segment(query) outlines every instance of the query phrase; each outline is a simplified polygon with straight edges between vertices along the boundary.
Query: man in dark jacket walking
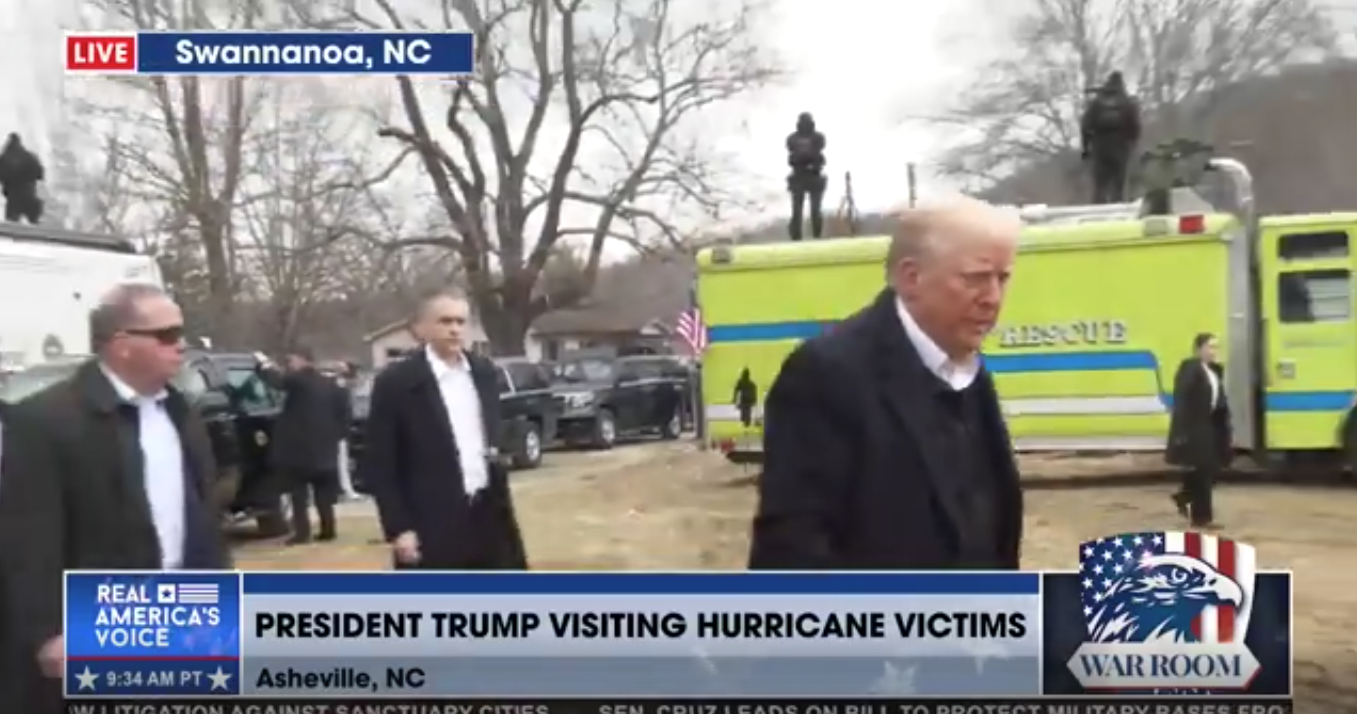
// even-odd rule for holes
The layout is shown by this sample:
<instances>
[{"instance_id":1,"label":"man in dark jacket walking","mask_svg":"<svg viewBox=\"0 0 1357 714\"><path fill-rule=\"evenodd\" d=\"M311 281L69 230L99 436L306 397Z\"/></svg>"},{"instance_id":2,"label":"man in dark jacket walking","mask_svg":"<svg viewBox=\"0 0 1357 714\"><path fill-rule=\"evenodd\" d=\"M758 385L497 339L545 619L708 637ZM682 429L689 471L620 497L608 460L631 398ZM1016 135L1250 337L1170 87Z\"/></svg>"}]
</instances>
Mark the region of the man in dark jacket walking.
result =
<instances>
[{"instance_id":1,"label":"man in dark jacket walking","mask_svg":"<svg viewBox=\"0 0 1357 714\"><path fill-rule=\"evenodd\" d=\"M1217 360L1218 339L1211 333L1200 333L1193 340L1194 355L1181 363L1175 376L1167 459L1171 463L1185 468L1181 489L1172 496L1179 514L1189 519L1194 527L1206 529L1218 528L1213 507L1213 486L1222 469L1229 465L1232 453L1231 413L1224 387L1224 369Z\"/></svg>"},{"instance_id":2,"label":"man in dark jacket walking","mask_svg":"<svg viewBox=\"0 0 1357 714\"><path fill-rule=\"evenodd\" d=\"M312 541L309 508L313 495L320 522L318 540L327 541L337 538L335 507L338 496L338 448L346 427L345 400L338 385L316 369L312 352L305 348L296 348L287 353L287 371L280 370L261 354L258 375L272 386L285 392L284 405L272 432L270 459L271 465L290 494L292 503L293 534L288 543L294 546Z\"/></svg>"}]
</instances>

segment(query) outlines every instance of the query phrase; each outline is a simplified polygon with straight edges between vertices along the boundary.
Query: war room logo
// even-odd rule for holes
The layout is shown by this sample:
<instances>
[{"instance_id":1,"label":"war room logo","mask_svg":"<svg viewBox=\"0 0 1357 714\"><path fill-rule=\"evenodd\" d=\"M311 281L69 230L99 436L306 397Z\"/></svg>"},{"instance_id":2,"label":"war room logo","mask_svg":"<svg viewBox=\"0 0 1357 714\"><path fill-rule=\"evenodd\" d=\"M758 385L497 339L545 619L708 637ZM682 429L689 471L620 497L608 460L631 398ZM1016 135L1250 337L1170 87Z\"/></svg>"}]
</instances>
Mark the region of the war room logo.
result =
<instances>
[{"instance_id":1,"label":"war room logo","mask_svg":"<svg viewBox=\"0 0 1357 714\"><path fill-rule=\"evenodd\" d=\"M1188 690L1200 692L1246 689L1260 665L1245 643L1253 597L1257 554L1252 546L1204 534L1175 532L1145 532L1115 535L1080 545L1080 572L1083 615L1089 638L1067 663L1085 689L1166 693Z\"/></svg>"}]
</instances>

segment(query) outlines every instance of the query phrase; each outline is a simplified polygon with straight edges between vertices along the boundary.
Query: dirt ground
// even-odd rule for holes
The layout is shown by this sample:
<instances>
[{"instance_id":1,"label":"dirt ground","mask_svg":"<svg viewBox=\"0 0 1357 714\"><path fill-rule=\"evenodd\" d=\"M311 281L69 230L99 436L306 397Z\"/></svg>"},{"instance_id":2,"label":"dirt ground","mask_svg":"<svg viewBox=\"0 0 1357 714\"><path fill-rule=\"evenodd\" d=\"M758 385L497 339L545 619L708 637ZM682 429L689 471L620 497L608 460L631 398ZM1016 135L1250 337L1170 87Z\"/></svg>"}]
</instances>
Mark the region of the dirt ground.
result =
<instances>
[{"instance_id":1,"label":"dirt ground","mask_svg":"<svg viewBox=\"0 0 1357 714\"><path fill-rule=\"evenodd\" d=\"M515 499L535 570L698 570L743 568L755 474L683 444L626 446L608 454L550 454L551 467L515 476ZM1295 617L1296 676L1299 711L1357 712L1357 547L1352 536L1357 505L1357 487L1345 489L1253 484L1220 486L1216 506L1229 536L1258 546L1262 566L1296 572ZM1024 457L1023 478L1029 481L1024 552L1025 567L1036 569L1068 569L1076 557L1078 543L1092 536L1131 530L1170 530L1182 527L1167 498L1170 485L1127 487L1096 486L1099 477L1137 467L1145 457L1089 458ZM386 567L385 550L371 541L376 532L369 505L349 505L340 544L283 550L270 543L247 544L240 549L242 567L265 569L370 569ZM1073 476L1092 480L1087 488L1043 488L1042 483Z\"/></svg>"}]
</instances>

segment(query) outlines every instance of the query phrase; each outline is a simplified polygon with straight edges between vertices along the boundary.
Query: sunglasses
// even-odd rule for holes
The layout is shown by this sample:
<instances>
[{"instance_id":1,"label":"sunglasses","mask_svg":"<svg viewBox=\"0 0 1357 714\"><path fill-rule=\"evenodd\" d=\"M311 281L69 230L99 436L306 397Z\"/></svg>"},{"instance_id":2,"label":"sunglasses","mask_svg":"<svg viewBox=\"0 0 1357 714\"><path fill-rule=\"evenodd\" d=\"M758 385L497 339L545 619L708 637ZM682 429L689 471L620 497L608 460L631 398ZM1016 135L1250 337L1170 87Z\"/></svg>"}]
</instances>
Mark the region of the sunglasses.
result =
<instances>
[{"instance_id":1,"label":"sunglasses","mask_svg":"<svg viewBox=\"0 0 1357 714\"><path fill-rule=\"evenodd\" d=\"M157 328L130 328L120 331L129 336L149 338L163 345L175 345L180 343L184 336L184 329L182 325L174 325Z\"/></svg>"}]
</instances>

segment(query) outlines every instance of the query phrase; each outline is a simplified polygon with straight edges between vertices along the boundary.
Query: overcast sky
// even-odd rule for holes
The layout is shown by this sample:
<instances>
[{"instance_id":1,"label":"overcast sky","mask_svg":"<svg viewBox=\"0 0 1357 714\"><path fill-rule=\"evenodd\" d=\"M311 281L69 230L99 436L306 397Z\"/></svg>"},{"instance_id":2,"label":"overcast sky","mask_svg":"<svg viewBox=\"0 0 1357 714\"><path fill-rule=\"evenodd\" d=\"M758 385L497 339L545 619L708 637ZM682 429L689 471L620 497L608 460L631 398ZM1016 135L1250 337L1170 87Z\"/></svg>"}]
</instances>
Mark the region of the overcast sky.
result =
<instances>
[{"instance_id":1,"label":"overcast sky","mask_svg":"<svg viewBox=\"0 0 1357 714\"><path fill-rule=\"evenodd\" d=\"M766 98L732 109L744 126L716 139L720 148L739 157L739 165L755 182L750 191L767 199L767 216L786 214L784 138L800 111L812 111L828 139L830 187L824 203L827 214L836 211L842 197L844 170L852 172L859 211L881 210L907 198L907 164L919 162L924 193L939 188L926 172L940 139L933 127L902 122L904 112L934 110L963 77L965 69L956 65L956 47L946 47L957 35L955 8L948 16L938 3L883 3L878 0L840 0L827 4L811 0L777 0L777 21L760 29L791 64L792 80ZM47 157L54 142L67 142L72 125L62 108L63 89L61 32L74 24L75 5L66 0L12 0L0 3L0 66L5 67L6 101L0 103L0 128L22 132L28 144Z\"/></svg>"}]
</instances>

